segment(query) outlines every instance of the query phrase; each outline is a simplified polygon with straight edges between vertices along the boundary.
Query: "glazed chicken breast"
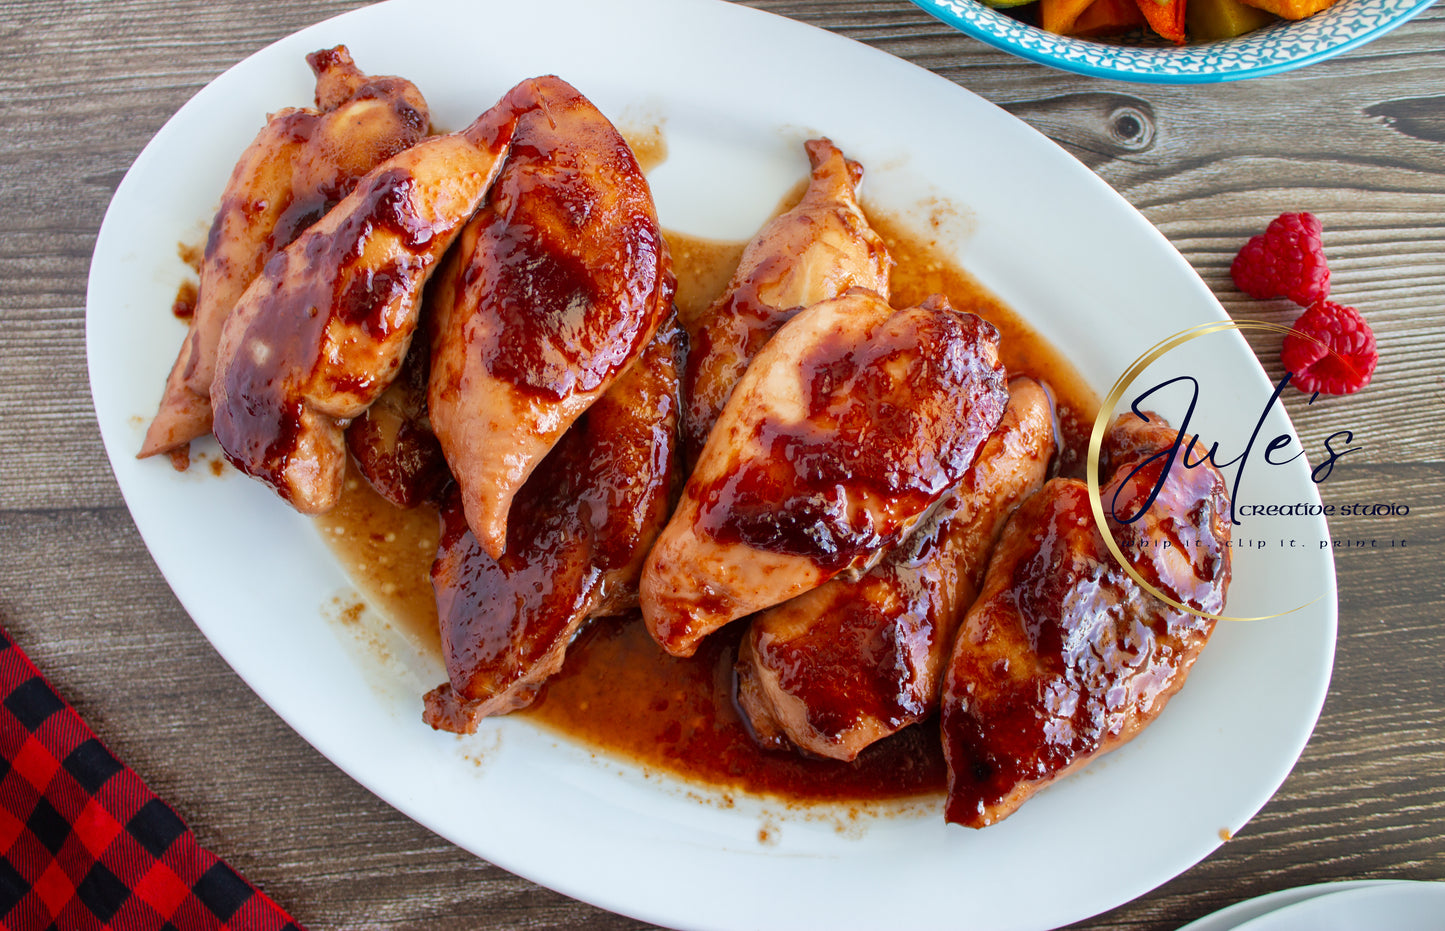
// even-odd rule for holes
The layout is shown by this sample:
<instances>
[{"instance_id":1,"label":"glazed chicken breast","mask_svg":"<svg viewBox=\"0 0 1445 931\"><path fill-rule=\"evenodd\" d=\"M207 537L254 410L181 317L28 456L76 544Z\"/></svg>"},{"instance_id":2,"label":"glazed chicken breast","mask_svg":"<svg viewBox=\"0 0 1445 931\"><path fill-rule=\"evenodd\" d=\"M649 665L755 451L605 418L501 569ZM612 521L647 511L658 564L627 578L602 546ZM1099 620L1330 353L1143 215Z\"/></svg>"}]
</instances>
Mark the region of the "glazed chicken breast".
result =
<instances>
[{"instance_id":1,"label":"glazed chicken breast","mask_svg":"<svg viewBox=\"0 0 1445 931\"><path fill-rule=\"evenodd\" d=\"M1054 407L1046 390L1030 378L1014 378L1004 416L961 481L946 493L928 518L876 566L858 579L834 578L815 590L755 615L740 648L737 666L738 699L756 737L765 745L783 749L790 743L812 754L851 761L867 746L937 712L942 679L958 624L976 596L992 546L1011 510L1043 484L1056 450Z\"/></svg>"},{"instance_id":2,"label":"glazed chicken breast","mask_svg":"<svg viewBox=\"0 0 1445 931\"><path fill-rule=\"evenodd\" d=\"M647 560L641 584L641 609L651 635L672 655L691 656L703 636L733 620L801 595L844 571L868 568L884 548L900 540L965 472L1002 415L1007 394L996 329L976 316L955 312L942 297L897 312L872 291L854 290L841 298L814 305L787 322L756 357L728 401L686 485L680 503Z\"/></svg>"},{"instance_id":3,"label":"glazed chicken breast","mask_svg":"<svg viewBox=\"0 0 1445 931\"><path fill-rule=\"evenodd\" d=\"M233 307L270 258L291 243L353 189L361 177L387 159L421 141L429 130L428 104L414 85L398 77L368 77L357 68L344 45L306 56L316 78L315 109L285 109L272 116L241 157L229 179L210 230L200 268L196 305L190 328L169 375L158 412L149 427L139 457L174 452L182 464L190 441L211 433L213 416L210 396L222 326Z\"/></svg>"},{"instance_id":4,"label":"glazed chicken breast","mask_svg":"<svg viewBox=\"0 0 1445 931\"><path fill-rule=\"evenodd\" d=\"M1087 487L1077 480L1053 479L1020 506L1009 521L989 563L982 592L962 624L946 674L941 724L949 777L946 817L951 822L979 828L1006 818L1039 789L1131 739L1156 718L1179 689L1212 633L1214 620L1174 608L1150 594L1109 554L1092 513ZM1138 574L1170 599L1211 616L1222 611L1231 574L1229 503L1224 478L1210 462L1189 467L1173 455L1176 432L1155 414L1147 420L1128 412L1109 428L1101 461L1106 480L1100 492L1109 530Z\"/></svg>"},{"instance_id":5,"label":"glazed chicken breast","mask_svg":"<svg viewBox=\"0 0 1445 931\"><path fill-rule=\"evenodd\" d=\"M397 375L416 329L419 295L437 263L481 203L506 154L519 115L538 106L543 88L556 78L523 81L464 131L429 138L389 159L368 173L345 199L271 260L241 297L222 328L211 392L215 435L228 459L244 472L268 484L299 511L319 514L334 505L340 494L345 469L344 426L373 403Z\"/></svg>"},{"instance_id":6,"label":"glazed chicken breast","mask_svg":"<svg viewBox=\"0 0 1445 931\"><path fill-rule=\"evenodd\" d=\"M678 381L682 333L671 321L659 329L644 353L572 426L515 497L505 553L496 560L483 549L469 529L455 489L442 508L444 532L432 572L449 681L426 695L424 719L438 729L470 734L484 716L506 713L529 704L544 681L560 669L573 636L587 619L635 609L641 561L665 521L680 473Z\"/></svg>"},{"instance_id":7,"label":"glazed chicken breast","mask_svg":"<svg viewBox=\"0 0 1445 931\"><path fill-rule=\"evenodd\" d=\"M419 338L412 341L398 376L376 401L346 427L345 440L355 466L376 492L396 507L407 509L436 500L452 478L432 427L427 409L427 389L430 355L428 341Z\"/></svg>"},{"instance_id":8,"label":"glazed chicken breast","mask_svg":"<svg viewBox=\"0 0 1445 931\"><path fill-rule=\"evenodd\" d=\"M506 546L508 514L515 495L558 439L637 357L671 309L675 280L647 182L626 140L584 96L558 79L539 84L537 108L520 118L509 157L485 207L467 227L447 271L439 278L434 301L429 411L445 457L457 481L469 526L484 550L498 559Z\"/></svg>"},{"instance_id":9,"label":"glazed chicken breast","mask_svg":"<svg viewBox=\"0 0 1445 931\"><path fill-rule=\"evenodd\" d=\"M686 453L689 464L694 463L729 395L755 355L782 324L804 307L839 297L856 286L888 298L891 261L882 239L872 230L856 199L864 170L824 137L804 143L811 168L810 181L799 203L764 226L748 244L722 296L689 326L690 350L684 383Z\"/></svg>"}]
</instances>

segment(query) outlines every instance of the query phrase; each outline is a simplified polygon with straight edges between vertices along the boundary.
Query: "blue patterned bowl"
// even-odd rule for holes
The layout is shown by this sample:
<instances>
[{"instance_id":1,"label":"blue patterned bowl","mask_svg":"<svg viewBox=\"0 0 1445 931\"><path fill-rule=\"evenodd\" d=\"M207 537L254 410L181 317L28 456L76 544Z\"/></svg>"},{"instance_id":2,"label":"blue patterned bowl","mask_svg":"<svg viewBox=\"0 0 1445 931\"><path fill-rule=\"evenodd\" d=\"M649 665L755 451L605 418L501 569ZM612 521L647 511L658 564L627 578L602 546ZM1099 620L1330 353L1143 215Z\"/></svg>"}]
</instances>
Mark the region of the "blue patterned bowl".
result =
<instances>
[{"instance_id":1,"label":"blue patterned bowl","mask_svg":"<svg viewBox=\"0 0 1445 931\"><path fill-rule=\"evenodd\" d=\"M1146 83L1191 84L1221 82L1268 75L1301 67L1356 47L1394 28L1426 8L1434 0L1344 0L1309 18L1295 22L1281 21L1238 38L1176 47L1165 43L1151 44L1145 40L1101 41L1059 36L1018 21L975 0L912 0L917 6L976 39L1024 58L1083 75Z\"/></svg>"}]
</instances>

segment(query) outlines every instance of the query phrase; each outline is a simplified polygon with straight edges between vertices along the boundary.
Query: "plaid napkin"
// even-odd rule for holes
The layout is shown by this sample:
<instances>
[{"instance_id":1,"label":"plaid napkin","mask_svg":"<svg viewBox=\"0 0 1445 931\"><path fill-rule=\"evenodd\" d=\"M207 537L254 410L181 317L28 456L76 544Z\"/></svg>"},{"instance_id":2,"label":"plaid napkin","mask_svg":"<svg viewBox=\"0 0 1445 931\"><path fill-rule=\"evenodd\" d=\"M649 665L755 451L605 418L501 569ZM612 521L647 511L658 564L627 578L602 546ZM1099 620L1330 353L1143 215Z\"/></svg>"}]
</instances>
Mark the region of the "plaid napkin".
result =
<instances>
[{"instance_id":1,"label":"plaid napkin","mask_svg":"<svg viewBox=\"0 0 1445 931\"><path fill-rule=\"evenodd\" d=\"M199 843L180 817L102 744L71 707L58 696L20 648L0 628L0 931L44 931L48 929L196 929L301 931L289 915Z\"/></svg>"}]
</instances>

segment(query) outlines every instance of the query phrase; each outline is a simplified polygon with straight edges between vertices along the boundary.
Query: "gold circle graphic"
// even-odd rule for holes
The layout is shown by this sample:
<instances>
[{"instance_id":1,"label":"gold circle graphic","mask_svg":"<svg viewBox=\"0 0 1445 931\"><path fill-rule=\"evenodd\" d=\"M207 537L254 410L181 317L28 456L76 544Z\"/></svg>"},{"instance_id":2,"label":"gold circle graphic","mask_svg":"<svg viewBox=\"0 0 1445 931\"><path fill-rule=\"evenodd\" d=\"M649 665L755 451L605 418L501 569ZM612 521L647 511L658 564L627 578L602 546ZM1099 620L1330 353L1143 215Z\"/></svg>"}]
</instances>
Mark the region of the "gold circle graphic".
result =
<instances>
[{"instance_id":1,"label":"gold circle graphic","mask_svg":"<svg viewBox=\"0 0 1445 931\"><path fill-rule=\"evenodd\" d=\"M1239 617L1213 614L1193 608L1172 598L1156 588L1140 574L1123 554L1108 528L1101 499L1099 479L1099 461L1103 437L1116 405L1137 377L1158 359L1174 349L1197 338L1228 330L1262 330L1286 334L1293 332L1324 346L1330 354L1339 355L1320 340L1283 325L1262 321L1220 320L1198 325L1160 341L1138 358L1118 379L1102 403L1092 429L1086 459L1086 477L1089 500L1096 524L1107 548L1127 574L1148 593L1173 608L1208 620L1247 621L1265 620L1292 614L1311 606L1324 595L1287 611L1255 617Z\"/></svg>"}]
</instances>

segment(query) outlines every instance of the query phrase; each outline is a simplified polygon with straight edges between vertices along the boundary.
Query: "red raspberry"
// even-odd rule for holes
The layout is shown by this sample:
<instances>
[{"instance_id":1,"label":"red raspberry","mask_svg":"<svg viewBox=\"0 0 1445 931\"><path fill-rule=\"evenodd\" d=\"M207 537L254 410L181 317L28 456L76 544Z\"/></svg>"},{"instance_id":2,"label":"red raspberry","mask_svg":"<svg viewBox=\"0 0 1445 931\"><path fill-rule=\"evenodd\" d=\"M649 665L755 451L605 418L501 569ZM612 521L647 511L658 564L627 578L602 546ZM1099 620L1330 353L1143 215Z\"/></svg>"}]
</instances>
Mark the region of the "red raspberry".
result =
<instances>
[{"instance_id":1,"label":"red raspberry","mask_svg":"<svg viewBox=\"0 0 1445 931\"><path fill-rule=\"evenodd\" d=\"M1293 375L1293 384L1306 393L1319 392L1332 395L1350 394L1366 386L1370 381L1378 360L1376 340L1371 328L1355 308L1321 300L1304 312L1284 339L1281 354L1282 363Z\"/></svg>"},{"instance_id":2,"label":"red raspberry","mask_svg":"<svg viewBox=\"0 0 1445 931\"><path fill-rule=\"evenodd\" d=\"M1308 307L1329 297L1329 273L1322 247L1322 228L1319 220L1309 212L1283 214L1270 223L1265 233L1251 238L1239 252L1232 263L1231 274L1239 290L1256 299L1287 298L1301 306Z\"/></svg>"}]
</instances>

